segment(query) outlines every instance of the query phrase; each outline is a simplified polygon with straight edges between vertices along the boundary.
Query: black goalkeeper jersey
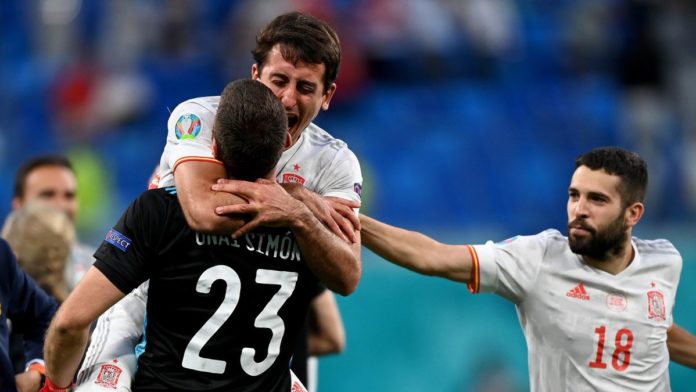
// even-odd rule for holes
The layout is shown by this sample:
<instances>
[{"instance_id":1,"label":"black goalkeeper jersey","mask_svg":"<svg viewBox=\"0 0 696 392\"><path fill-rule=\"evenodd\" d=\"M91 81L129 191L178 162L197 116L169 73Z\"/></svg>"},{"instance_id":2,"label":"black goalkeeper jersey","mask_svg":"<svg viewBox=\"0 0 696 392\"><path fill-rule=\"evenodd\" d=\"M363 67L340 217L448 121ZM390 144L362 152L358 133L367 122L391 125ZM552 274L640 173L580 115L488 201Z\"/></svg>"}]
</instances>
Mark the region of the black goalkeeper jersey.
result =
<instances>
[{"instance_id":1,"label":"black goalkeeper jersey","mask_svg":"<svg viewBox=\"0 0 696 392\"><path fill-rule=\"evenodd\" d=\"M302 329L309 303L321 288L317 279L308 269L291 232L287 229L260 228L236 240L228 236L196 233L188 227L173 187L145 192L131 204L96 252L95 266L120 290L126 294L146 280L150 279L147 307L146 349L139 359L133 390L179 390L288 392L290 388L289 364L294 346Z\"/></svg>"}]
</instances>

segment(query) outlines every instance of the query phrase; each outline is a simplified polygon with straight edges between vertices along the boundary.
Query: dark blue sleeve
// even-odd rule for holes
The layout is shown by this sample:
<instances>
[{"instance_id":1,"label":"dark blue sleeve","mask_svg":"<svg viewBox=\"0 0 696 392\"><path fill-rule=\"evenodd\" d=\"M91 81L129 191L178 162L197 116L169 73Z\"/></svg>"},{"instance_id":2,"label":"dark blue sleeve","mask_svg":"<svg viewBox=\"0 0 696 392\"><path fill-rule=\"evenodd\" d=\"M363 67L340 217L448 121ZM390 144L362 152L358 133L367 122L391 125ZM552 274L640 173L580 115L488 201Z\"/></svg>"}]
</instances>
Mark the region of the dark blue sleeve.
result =
<instances>
[{"instance_id":1,"label":"dark blue sleeve","mask_svg":"<svg viewBox=\"0 0 696 392\"><path fill-rule=\"evenodd\" d=\"M25 341L25 357L28 361L36 358L43 359L43 346L45 334L51 320L56 311L57 307L55 300L38 287L34 281L21 269L8 245L4 240L0 239L0 266L4 282L2 292L7 309L2 310L7 312L7 318L21 320L21 322L12 324L24 326L22 331Z\"/></svg>"}]
</instances>

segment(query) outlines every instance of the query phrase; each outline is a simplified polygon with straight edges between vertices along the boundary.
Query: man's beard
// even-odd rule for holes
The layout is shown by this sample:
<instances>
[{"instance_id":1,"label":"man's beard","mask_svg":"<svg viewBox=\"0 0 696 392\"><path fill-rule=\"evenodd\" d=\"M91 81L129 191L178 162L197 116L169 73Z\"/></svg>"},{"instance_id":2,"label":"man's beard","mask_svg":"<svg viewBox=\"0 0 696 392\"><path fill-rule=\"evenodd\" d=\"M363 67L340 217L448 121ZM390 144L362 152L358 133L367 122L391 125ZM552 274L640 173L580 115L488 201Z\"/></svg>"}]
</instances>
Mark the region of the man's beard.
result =
<instances>
[{"instance_id":1,"label":"man's beard","mask_svg":"<svg viewBox=\"0 0 696 392\"><path fill-rule=\"evenodd\" d=\"M573 253L589 257L596 260L601 261L607 260L611 256L619 256L623 251L623 244L628 236L622 214L617 219L610 224L607 228L600 232L584 224L583 220L575 220L568 225L568 238L570 247ZM581 238L572 236L570 232L570 227L574 225L579 225L590 233L589 235Z\"/></svg>"}]
</instances>

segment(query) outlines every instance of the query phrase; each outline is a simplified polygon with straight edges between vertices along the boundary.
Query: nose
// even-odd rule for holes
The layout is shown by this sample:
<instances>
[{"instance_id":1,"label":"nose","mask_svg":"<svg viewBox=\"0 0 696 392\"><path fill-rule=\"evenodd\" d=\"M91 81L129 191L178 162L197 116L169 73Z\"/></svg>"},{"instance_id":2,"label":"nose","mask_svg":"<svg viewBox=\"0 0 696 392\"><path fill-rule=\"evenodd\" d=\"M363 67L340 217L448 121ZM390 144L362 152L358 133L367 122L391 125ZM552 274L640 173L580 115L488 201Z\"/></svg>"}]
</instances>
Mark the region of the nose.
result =
<instances>
[{"instance_id":1,"label":"nose","mask_svg":"<svg viewBox=\"0 0 696 392\"><path fill-rule=\"evenodd\" d=\"M574 212L576 217L585 217L588 215L586 201L584 198L580 197L577 201L575 201L573 210Z\"/></svg>"},{"instance_id":2,"label":"nose","mask_svg":"<svg viewBox=\"0 0 696 392\"><path fill-rule=\"evenodd\" d=\"M286 109L291 108L293 108L296 104L297 100L296 99L296 95L294 89L290 88L287 88L280 92L279 98Z\"/></svg>"}]
</instances>

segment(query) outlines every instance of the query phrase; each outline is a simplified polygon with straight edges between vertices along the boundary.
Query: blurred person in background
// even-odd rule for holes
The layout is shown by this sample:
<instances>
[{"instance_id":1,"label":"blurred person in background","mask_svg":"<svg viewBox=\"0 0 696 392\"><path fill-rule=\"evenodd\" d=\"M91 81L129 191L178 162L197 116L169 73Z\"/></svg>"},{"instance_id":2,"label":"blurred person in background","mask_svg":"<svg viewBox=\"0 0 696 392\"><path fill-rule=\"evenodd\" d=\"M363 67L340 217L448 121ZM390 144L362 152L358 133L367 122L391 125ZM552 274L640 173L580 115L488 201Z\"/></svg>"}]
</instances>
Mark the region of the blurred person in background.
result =
<instances>
[{"instance_id":1,"label":"blurred person in background","mask_svg":"<svg viewBox=\"0 0 696 392\"><path fill-rule=\"evenodd\" d=\"M72 223L64 212L39 200L28 204L14 211L8 216L2 229L2 237L6 240L13 251L21 268L48 294L60 304L68 296L68 290L65 274L68 259L75 236L75 231ZM24 351L25 340L22 334L23 328L18 323L14 323L10 337L10 353L16 373L23 372L26 366L25 349Z\"/></svg>"},{"instance_id":2,"label":"blurred person in background","mask_svg":"<svg viewBox=\"0 0 696 392\"><path fill-rule=\"evenodd\" d=\"M307 204L333 232L350 242L355 256L360 261L359 223L353 209L359 206L362 184L362 176L357 158L343 141L336 139L312 122L321 110L327 110L336 89L335 83L341 58L340 42L334 30L324 22L308 15L292 12L275 17L260 33L253 53L255 61L251 69L251 76L271 89L280 100L287 114L291 144L283 153L276 167L276 179L294 196ZM216 212L216 207L224 206L235 200L235 196L211 190L218 179L226 178L225 168L214 157L212 146L212 130L220 97L204 97L189 100L177 106L169 116L167 142L160 163L160 170L151 187L176 186L178 198L190 227L200 233L235 233L239 228L236 221ZM77 378L78 390L99 389L97 380L114 367L131 375L135 368L133 348L142 334L148 286L143 286L134 291L99 319L83 364ZM317 328L308 331L308 341L299 341L299 351L306 349L309 355L319 355L342 351L345 344L345 337L336 302L329 291L323 291L312 305ZM292 361L302 365L308 360L299 353ZM117 385L129 385L128 377L120 377ZM349 206L344 205L340 200L350 201ZM304 370L297 369L301 379Z\"/></svg>"},{"instance_id":3,"label":"blurred person in background","mask_svg":"<svg viewBox=\"0 0 696 392\"><path fill-rule=\"evenodd\" d=\"M270 89L258 82L248 79L230 83L222 94L214 128L214 151L232 177L255 182L250 192L268 197L261 210L273 216L243 240L225 235L198 233L188 226L174 187L161 188L144 193L126 211L95 254L98 261L63 304L46 337L47 385L69 385L84 350L91 321L130 291L151 277L148 302L147 344L134 379L134 388L205 390L304 391L289 370L290 359L312 297L320 281L336 292L347 295L354 291L360 278L360 261L354 257L351 246L329 231L307 206L284 190L275 180L274 168L284 148L290 144L285 111ZM250 211L252 225L260 216ZM221 279L227 288L214 284ZM245 199L238 198L236 204L245 204ZM270 340L266 330L273 332Z\"/></svg>"},{"instance_id":4,"label":"blurred person in background","mask_svg":"<svg viewBox=\"0 0 696 392\"><path fill-rule=\"evenodd\" d=\"M2 229L2 236L8 243L14 252L22 269L28 273L40 287L60 303L64 301L69 292L65 274L69 256L75 239L75 228L65 212L43 202L33 202L13 211L7 218Z\"/></svg>"},{"instance_id":5,"label":"blurred person in background","mask_svg":"<svg viewBox=\"0 0 696 392\"><path fill-rule=\"evenodd\" d=\"M75 172L70 162L66 157L59 155L43 155L28 160L18 169L15 179L14 192L11 209L16 210L33 201L43 201L64 211L70 221L74 224L79 210L79 203L77 197L77 184ZM65 274L68 290L74 288L81 278L93 263L93 249L75 240L71 249Z\"/></svg>"},{"instance_id":6,"label":"blurred person in background","mask_svg":"<svg viewBox=\"0 0 696 392\"><path fill-rule=\"evenodd\" d=\"M4 392L25 391L36 391L40 388L44 374L43 351L44 336L57 307L56 302L42 290L36 284L19 266L15 257L7 243L4 239L0 239L0 300L0 390ZM24 357L28 359L25 370L17 374L10 358L9 333L10 328L21 332L25 338Z\"/></svg>"},{"instance_id":7,"label":"blurred person in background","mask_svg":"<svg viewBox=\"0 0 696 392\"><path fill-rule=\"evenodd\" d=\"M362 236L365 246L388 261L417 272L467 283L470 292L492 291L515 304L528 347L528 361L531 391L608 390L670 390L669 359L696 369L696 338L673 323L673 309L682 266L682 256L668 240L643 240L632 236L633 229L645 212L643 203L647 186L647 165L639 155L622 149L609 147L595 149L577 158L568 191L568 237L553 228L531 236L517 236L498 243L488 242L484 245L446 245L419 233L400 229L361 215Z\"/></svg>"}]
</instances>

